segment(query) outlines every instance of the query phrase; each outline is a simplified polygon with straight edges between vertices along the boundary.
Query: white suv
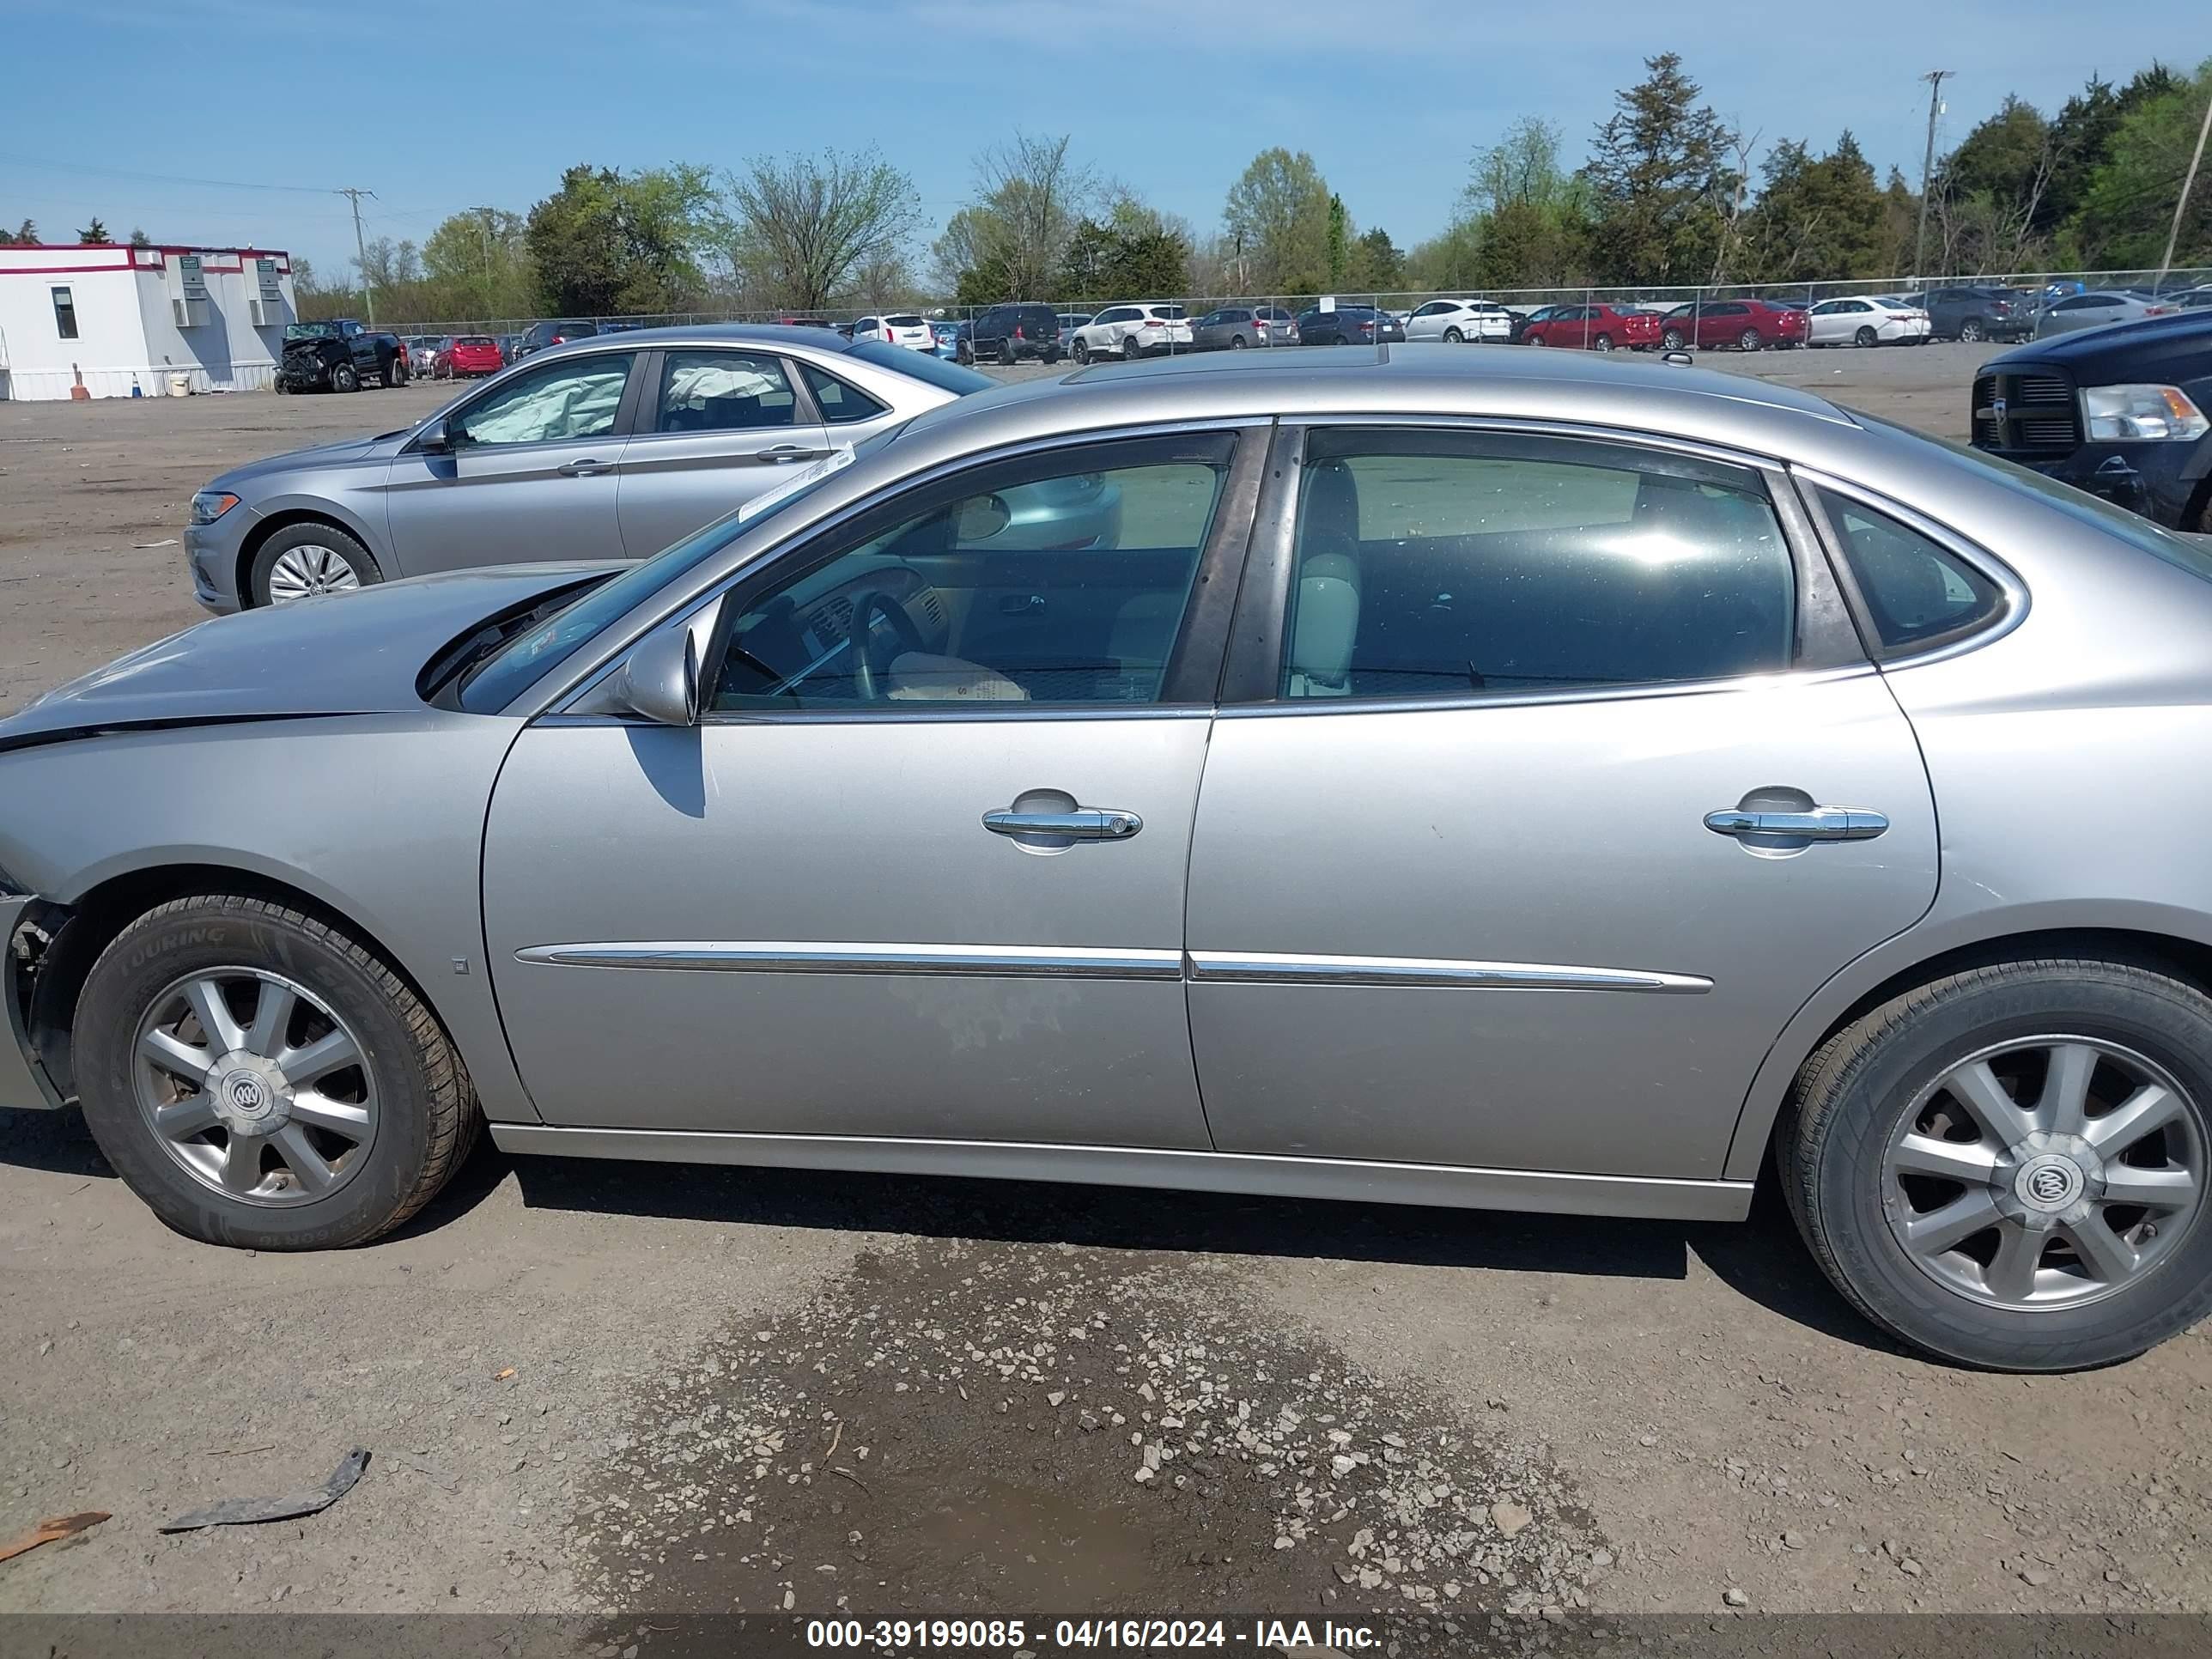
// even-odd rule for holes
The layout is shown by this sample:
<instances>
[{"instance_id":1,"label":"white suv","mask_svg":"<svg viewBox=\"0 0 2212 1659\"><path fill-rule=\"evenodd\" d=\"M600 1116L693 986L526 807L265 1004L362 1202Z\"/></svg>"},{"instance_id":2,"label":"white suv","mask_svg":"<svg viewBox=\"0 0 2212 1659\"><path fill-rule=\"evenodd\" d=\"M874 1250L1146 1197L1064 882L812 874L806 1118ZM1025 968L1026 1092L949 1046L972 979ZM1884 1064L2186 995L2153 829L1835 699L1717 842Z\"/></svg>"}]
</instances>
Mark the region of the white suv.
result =
<instances>
[{"instance_id":1,"label":"white suv","mask_svg":"<svg viewBox=\"0 0 2212 1659\"><path fill-rule=\"evenodd\" d=\"M1192 326L1182 305L1166 303L1116 304L1102 309L1086 324L1073 331L1070 352L1079 364L1100 356L1118 356L1132 360L1147 355L1191 347L1193 340Z\"/></svg>"},{"instance_id":2,"label":"white suv","mask_svg":"<svg viewBox=\"0 0 2212 1659\"><path fill-rule=\"evenodd\" d=\"M935 333L923 318L912 313L877 316L863 316L855 321L852 337L856 341L873 339L919 350L934 352Z\"/></svg>"},{"instance_id":3,"label":"white suv","mask_svg":"<svg viewBox=\"0 0 2212 1659\"><path fill-rule=\"evenodd\" d=\"M1483 300L1445 299L1430 301L1417 308L1405 325L1407 341L1440 341L1449 343L1510 340L1512 318L1505 307Z\"/></svg>"}]
</instances>

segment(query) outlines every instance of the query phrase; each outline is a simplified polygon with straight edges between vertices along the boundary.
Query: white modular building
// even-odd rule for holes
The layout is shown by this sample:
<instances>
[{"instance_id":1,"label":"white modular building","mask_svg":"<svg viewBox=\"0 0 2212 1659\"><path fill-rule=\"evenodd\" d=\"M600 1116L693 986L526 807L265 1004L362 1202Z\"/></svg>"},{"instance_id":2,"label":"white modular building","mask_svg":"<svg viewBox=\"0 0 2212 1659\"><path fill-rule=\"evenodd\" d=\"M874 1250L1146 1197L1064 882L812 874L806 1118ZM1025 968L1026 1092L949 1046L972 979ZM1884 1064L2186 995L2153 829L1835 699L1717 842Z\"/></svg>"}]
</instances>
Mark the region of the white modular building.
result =
<instances>
[{"instance_id":1,"label":"white modular building","mask_svg":"<svg viewBox=\"0 0 2212 1659\"><path fill-rule=\"evenodd\" d=\"M0 399L34 400L271 389L281 356L284 327L297 318L289 255L275 250L100 245L0 246Z\"/></svg>"}]
</instances>

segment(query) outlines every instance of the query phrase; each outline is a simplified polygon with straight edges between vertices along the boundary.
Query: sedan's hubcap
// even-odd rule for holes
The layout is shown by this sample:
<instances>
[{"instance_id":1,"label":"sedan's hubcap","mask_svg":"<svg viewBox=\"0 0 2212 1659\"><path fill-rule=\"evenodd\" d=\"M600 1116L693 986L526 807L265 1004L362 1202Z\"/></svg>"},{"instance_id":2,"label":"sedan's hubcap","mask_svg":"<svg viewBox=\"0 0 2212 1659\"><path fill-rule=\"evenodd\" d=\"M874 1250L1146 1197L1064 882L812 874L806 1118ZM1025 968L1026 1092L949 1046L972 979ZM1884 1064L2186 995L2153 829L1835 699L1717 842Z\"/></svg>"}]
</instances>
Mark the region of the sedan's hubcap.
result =
<instances>
[{"instance_id":1,"label":"sedan's hubcap","mask_svg":"<svg viewBox=\"0 0 2212 1659\"><path fill-rule=\"evenodd\" d=\"M287 550L276 559L270 575L270 595L272 604L282 604L325 593L358 589L362 584L357 572L344 555L328 546L307 543Z\"/></svg>"},{"instance_id":2,"label":"sedan's hubcap","mask_svg":"<svg viewBox=\"0 0 2212 1659\"><path fill-rule=\"evenodd\" d=\"M1949 1288L1996 1305L2040 1309L2091 1301L2133 1282L2168 1256L2200 1217L2207 1156L2201 1115L2176 1080L2141 1054L2101 1040L2055 1036L2015 1042L1983 1051L1952 1066L1904 1114L1885 1158L1882 1203L1893 1235L1917 1267Z\"/></svg>"},{"instance_id":3,"label":"sedan's hubcap","mask_svg":"<svg viewBox=\"0 0 2212 1659\"><path fill-rule=\"evenodd\" d=\"M325 1001L295 982L258 969L233 967L189 975L156 996L140 1024L135 1048L135 1092L143 1119L167 1154L197 1181L221 1194L260 1206L289 1206L326 1197L352 1178L364 1164L377 1127L377 1098L362 1046Z\"/></svg>"}]
</instances>

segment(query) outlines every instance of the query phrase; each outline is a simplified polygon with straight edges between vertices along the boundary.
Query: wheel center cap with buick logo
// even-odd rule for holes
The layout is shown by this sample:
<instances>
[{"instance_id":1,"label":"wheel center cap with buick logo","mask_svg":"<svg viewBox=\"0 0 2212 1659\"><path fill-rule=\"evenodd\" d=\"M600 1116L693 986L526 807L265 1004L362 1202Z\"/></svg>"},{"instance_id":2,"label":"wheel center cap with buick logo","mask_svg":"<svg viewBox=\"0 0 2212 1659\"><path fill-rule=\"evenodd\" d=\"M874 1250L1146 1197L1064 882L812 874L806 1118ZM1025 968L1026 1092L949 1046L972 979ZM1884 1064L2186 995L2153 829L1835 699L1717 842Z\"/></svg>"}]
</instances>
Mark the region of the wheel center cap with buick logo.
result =
<instances>
[{"instance_id":1,"label":"wheel center cap with buick logo","mask_svg":"<svg viewBox=\"0 0 2212 1659\"><path fill-rule=\"evenodd\" d=\"M2014 1179L2014 1193L2020 1202L2033 1211L2054 1214L2069 1208L2081 1196L2086 1182L2081 1168L2063 1155L2049 1154L2024 1164Z\"/></svg>"},{"instance_id":2,"label":"wheel center cap with buick logo","mask_svg":"<svg viewBox=\"0 0 2212 1659\"><path fill-rule=\"evenodd\" d=\"M220 1121L234 1133L252 1136L270 1135L289 1121L290 1090L281 1073L264 1057L234 1054L219 1062L209 1088L210 1102Z\"/></svg>"}]
</instances>

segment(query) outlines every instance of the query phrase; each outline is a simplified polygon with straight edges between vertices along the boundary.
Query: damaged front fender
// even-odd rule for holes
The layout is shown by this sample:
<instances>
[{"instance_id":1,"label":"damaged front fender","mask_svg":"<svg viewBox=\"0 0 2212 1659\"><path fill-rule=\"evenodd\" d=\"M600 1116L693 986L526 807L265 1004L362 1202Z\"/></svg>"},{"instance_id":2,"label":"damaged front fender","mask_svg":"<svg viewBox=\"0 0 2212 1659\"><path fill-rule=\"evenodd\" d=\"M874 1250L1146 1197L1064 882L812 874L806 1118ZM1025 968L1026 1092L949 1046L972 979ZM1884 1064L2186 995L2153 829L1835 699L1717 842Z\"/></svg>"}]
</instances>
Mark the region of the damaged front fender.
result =
<instances>
[{"instance_id":1,"label":"damaged front fender","mask_svg":"<svg viewBox=\"0 0 2212 1659\"><path fill-rule=\"evenodd\" d=\"M0 1037L0 1109L53 1110L66 1105L64 1093L56 1086L40 1045L35 1000L57 933L68 912L27 894L0 894L0 1024L5 1024L4 1037Z\"/></svg>"}]
</instances>

